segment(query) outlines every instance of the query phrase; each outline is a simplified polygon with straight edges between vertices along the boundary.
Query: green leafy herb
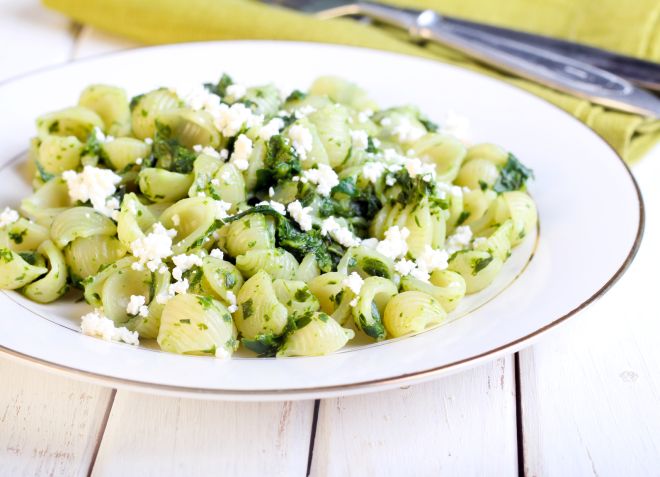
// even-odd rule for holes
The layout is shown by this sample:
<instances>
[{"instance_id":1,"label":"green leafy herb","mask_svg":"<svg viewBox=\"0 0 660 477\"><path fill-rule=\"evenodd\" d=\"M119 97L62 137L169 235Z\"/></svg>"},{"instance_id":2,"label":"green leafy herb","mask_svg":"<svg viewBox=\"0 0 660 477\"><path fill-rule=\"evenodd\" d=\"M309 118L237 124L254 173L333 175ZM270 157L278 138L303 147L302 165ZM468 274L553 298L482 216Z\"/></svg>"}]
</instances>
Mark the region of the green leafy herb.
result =
<instances>
[{"instance_id":1,"label":"green leafy herb","mask_svg":"<svg viewBox=\"0 0 660 477\"><path fill-rule=\"evenodd\" d=\"M489 256L485 258L475 259L472 264L472 274L475 275L485 268L491 263L494 258L491 254Z\"/></svg>"},{"instance_id":2,"label":"green leafy herb","mask_svg":"<svg viewBox=\"0 0 660 477\"><path fill-rule=\"evenodd\" d=\"M10 231L8 234L9 238L17 244L21 244L23 242L23 238L27 233L27 229L18 232Z\"/></svg>"},{"instance_id":3,"label":"green leafy herb","mask_svg":"<svg viewBox=\"0 0 660 477\"><path fill-rule=\"evenodd\" d=\"M178 140L171 138L171 128L168 126L156 121L156 136L153 143L152 152L154 158L157 166L174 172L186 174L192 172L194 163L197 156L193 151L180 144Z\"/></svg>"},{"instance_id":4,"label":"green leafy herb","mask_svg":"<svg viewBox=\"0 0 660 477\"><path fill-rule=\"evenodd\" d=\"M306 98L307 94L299 90L294 90L289 94L285 100L285 102L296 101L302 100Z\"/></svg>"},{"instance_id":5,"label":"green leafy herb","mask_svg":"<svg viewBox=\"0 0 660 477\"><path fill-rule=\"evenodd\" d=\"M242 304L243 319L248 319L253 313L254 312L253 307L253 300L250 298Z\"/></svg>"},{"instance_id":6,"label":"green leafy herb","mask_svg":"<svg viewBox=\"0 0 660 477\"><path fill-rule=\"evenodd\" d=\"M207 310L214 306L213 298L212 298L208 296L197 296L197 300L200 305L201 305L203 309Z\"/></svg>"},{"instance_id":7,"label":"green leafy herb","mask_svg":"<svg viewBox=\"0 0 660 477\"><path fill-rule=\"evenodd\" d=\"M242 344L247 348L258 354L259 357L274 357L283 341L283 336L275 336L271 333L269 334L261 334L257 336L252 340L244 338L241 339Z\"/></svg>"},{"instance_id":8,"label":"green leafy herb","mask_svg":"<svg viewBox=\"0 0 660 477\"><path fill-rule=\"evenodd\" d=\"M53 178L55 177L55 175L47 172L43 167L38 160L35 162L38 173L42 181L47 182Z\"/></svg>"},{"instance_id":9,"label":"green leafy herb","mask_svg":"<svg viewBox=\"0 0 660 477\"><path fill-rule=\"evenodd\" d=\"M521 189L525 184L527 180L534 177L533 171L525 166L510 152L507 161L503 168L501 169L500 174L493 188L495 192L499 193Z\"/></svg>"},{"instance_id":10,"label":"green leafy herb","mask_svg":"<svg viewBox=\"0 0 660 477\"><path fill-rule=\"evenodd\" d=\"M144 94L140 94L140 95L135 96L130 100L129 107L132 112L137 106L145 95Z\"/></svg>"},{"instance_id":11,"label":"green leafy herb","mask_svg":"<svg viewBox=\"0 0 660 477\"><path fill-rule=\"evenodd\" d=\"M27 252L18 252L18 253L24 261L31 265L35 265L37 261L38 255L36 252L29 252L25 251Z\"/></svg>"},{"instance_id":12,"label":"green leafy herb","mask_svg":"<svg viewBox=\"0 0 660 477\"><path fill-rule=\"evenodd\" d=\"M0 248L0 259L6 263L10 262L14 259L12 251L6 248Z\"/></svg>"},{"instance_id":13,"label":"green leafy herb","mask_svg":"<svg viewBox=\"0 0 660 477\"><path fill-rule=\"evenodd\" d=\"M268 143L266 155L264 161L264 168L257 171L257 179L256 190L265 190L281 181L290 179L301 171L301 165L296 151L283 136L279 134L271 137Z\"/></svg>"},{"instance_id":14,"label":"green leafy herb","mask_svg":"<svg viewBox=\"0 0 660 477\"><path fill-rule=\"evenodd\" d=\"M361 262L361 267L364 272L371 276L376 276L386 278L388 279L391 278L390 274L389 269L385 263L380 260L369 257L365 257Z\"/></svg>"},{"instance_id":15,"label":"green leafy herb","mask_svg":"<svg viewBox=\"0 0 660 477\"><path fill-rule=\"evenodd\" d=\"M205 83L204 87L212 93L216 94L221 97L225 97L227 88L234 83L232 79L229 75L223 73L219 80L216 84L210 83Z\"/></svg>"},{"instance_id":16,"label":"green leafy herb","mask_svg":"<svg viewBox=\"0 0 660 477\"><path fill-rule=\"evenodd\" d=\"M428 132L437 132L438 128L438 125L425 116L420 114L417 119L425 128Z\"/></svg>"},{"instance_id":17,"label":"green leafy herb","mask_svg":"<svg viewBox=\"0 0 660 477\"><path fill-rule=\"evenodd\" d=\"M460 226L461 225L469 218L470 214L470 212L468 211L462 211L458 218L456 222L456 226Z\"/></svg>"}]
</instances>

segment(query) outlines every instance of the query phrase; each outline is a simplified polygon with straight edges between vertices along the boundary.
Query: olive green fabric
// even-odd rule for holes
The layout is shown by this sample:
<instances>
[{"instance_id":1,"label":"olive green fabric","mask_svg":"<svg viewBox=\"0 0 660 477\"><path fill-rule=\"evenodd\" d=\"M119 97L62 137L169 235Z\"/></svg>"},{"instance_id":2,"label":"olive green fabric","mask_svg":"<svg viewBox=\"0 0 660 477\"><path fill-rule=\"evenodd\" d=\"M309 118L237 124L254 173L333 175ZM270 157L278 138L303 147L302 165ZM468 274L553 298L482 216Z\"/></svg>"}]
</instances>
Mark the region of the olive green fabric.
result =
<instances>
[{"instance_id":1,"label":"olive green fabric","mask_svg":"<svg viewBox=\"0 0 660 477\"><path fill-rule=\"evenodd\" d=\"M629 163L640 157L660 139L660 121L609 110L580 99L556 92L529 82L497 73L449 49L430 43L423 46L412 44L404 33L388 28L374 26L348 19L320 20L288 10L248 0L44 0L45 4L66 14L81 22L149 44L226 39L279 39L334 43L360 46L420 56L460 65L492 75L501 77L550 101L584 121L613 146ZM397 4L423 8L432 8L442 13L549 35L589 44L660 62L660 3L656 0L467 0L389 0Z\"/></svg>"}]
</instances>

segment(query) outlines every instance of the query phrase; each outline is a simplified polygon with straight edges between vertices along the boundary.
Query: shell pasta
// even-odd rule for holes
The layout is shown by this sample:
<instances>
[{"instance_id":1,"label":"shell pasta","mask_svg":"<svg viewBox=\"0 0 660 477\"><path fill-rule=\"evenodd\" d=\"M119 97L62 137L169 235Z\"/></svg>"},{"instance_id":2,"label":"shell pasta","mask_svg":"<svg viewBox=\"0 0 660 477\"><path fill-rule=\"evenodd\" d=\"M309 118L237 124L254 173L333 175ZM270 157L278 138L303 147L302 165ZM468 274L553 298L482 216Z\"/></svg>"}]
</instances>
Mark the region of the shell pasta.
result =
<instances>
[{"instance_id":1,"label":"shell pasta","mask_svg":"<svg viewBox=\"0 0 660 477\"><path fill-rule=\"evenodd\" d=\"M411 335L447 322L465 295L479 292L493 283L512 252L537 226L537 209L525 186L533 174L510 152L492 143L470 143L464 123L446 120L437 125L414 106L380 108L361 87L337 77L319 77L306 91L296 90L285 96L275 85L246 87L224 74L218 81L185 88L161 88L132 97L117 86L91 85L82 92L77 105L42 115L36 122L36 135L30 142L33 194L0 212L0 289L15 290L36 303L50 303L72 293L80 293L91 308L81 319L82 333L135 345L141 340L153 340L164 352L227 358L240 348L260 357L316 356L336 352L352 340L375 341Z\"/></svg>"}]
</instances>

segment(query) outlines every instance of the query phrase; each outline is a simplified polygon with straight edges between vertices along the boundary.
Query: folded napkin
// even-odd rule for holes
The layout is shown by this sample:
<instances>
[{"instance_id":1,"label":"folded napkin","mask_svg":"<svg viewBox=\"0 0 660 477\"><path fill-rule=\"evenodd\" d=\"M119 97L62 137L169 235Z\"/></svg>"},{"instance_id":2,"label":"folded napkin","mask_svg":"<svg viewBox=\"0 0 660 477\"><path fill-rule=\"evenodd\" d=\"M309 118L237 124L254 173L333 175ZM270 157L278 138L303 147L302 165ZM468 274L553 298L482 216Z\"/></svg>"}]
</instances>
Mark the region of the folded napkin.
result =
<instances>
[{"instance_id":1,"label":"folded napkin","mask_svg":"<svg viewBox=\"0 0 660 477\"><path fill-rule=\"evenodd\" d=\"M405 33L389 28L372 26L348 19L319 20L310 16L248 0L43 0L46 5L65 13L80 22L150 44L223 39L281 39L348 44L421 56L463 66L505 79L550 101L577 117L595 130L629 163L640 157L660 139L660 121L610 110L520 79L498 73L456 52L432 43L421 46L410 43ZM655 61L660 61L660 3L656 0L511 0L503 1L481 0L388 0L393 3L419 8L431 8L446 14L548 35L588 44Z\"/></svg>"}]
</instances>

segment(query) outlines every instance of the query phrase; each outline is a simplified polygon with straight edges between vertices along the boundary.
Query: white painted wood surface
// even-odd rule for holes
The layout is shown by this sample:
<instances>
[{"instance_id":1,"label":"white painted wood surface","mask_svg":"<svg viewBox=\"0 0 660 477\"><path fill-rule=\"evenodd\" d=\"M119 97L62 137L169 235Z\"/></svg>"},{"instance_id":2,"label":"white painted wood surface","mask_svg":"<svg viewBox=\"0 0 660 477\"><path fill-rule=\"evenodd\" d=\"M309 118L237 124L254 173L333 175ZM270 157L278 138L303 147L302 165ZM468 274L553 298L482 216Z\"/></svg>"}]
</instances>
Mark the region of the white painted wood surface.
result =
<instances>
[{"instance_id":1,"label":"white painted wood surface","mask_svg":"<svg viewBox=\"0 0 660 477\"><path fill-rule=\"evenodd\" d=\"M518 472L516 426L515 383L513 357L509 356L460 374L412 387L380 393L321 401L311 468L311 476L415 475L514 476Z\"/></svg>"},{"instance_id":2,"label":"white painted wood surface","mask_svg":"<svg viewBox=\"0 0 660 477\"><path fill-rule=\"evenodd\" d=\"M645 237L636 260L628 272L608 295L534 346L520 353L520 378L523 422L525 473L530 476L596 475L601 476L660 476L660 307L658 303L660 292L660 150L660 145L634 169L646 199L647 220Z\"/></svg>"},{"instance_id":3,"label":"white painted wood surface","mask_svg":"<svg viewBox=\"0 0 660 477\"><path fill-rule=\"evenodd\" d=\"M0 362L0 475L187 475L209 473L227 475L303 475L306 470L313 423L313 402L262 404L217 403L150 396L131 392L112 390L49 375L2 358ZM660 312L654 302L658 286L657 274L660 212L660 146L636 170L647 198L648 238L630 274L601 302L520 355L524 469L526 475L660 475L660 346ZM508 357L439 381L390 392L322 401L315 430L311 475L513 475L518 473L516 426L515 372L512 357ZM66 19L39 6L38 1L0 0L0 80L43 66L135 46L130 42L86 28L75 28Z\"/></svg>"},{"instance_id":4,"label":"white painted wood surface","mask_svg":"<svg viewBox=\"0 0 660 477\"><path fill-rule=\"evenodd\" d=\"M124 391L118 391L93 471L94 476L203 476L219 475L234 476L300 476L306 473L314 407L313 401L270 403L244 403L201 401L154 396Z\"/></svg>"}]
</instances>

